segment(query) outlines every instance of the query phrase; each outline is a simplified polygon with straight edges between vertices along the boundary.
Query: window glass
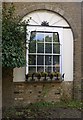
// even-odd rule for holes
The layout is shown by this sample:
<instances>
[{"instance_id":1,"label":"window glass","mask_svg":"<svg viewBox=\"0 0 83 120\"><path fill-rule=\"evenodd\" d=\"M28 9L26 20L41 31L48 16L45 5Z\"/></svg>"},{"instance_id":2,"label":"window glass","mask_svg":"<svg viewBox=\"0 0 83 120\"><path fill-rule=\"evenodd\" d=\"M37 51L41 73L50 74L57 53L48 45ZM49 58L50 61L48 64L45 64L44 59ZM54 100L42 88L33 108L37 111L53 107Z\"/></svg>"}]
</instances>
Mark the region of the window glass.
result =
<instances>
[{"instance_id":1,"label":"window glass","mask_svg":"<svg viewBox=\"0 0 83 120\"><path fill-rule=\"evenodd\" d=\"M46 55L45 58L45 65L52 65L52 56L50 55Z\"/></svg>"},{"instance_id":2,"label":"window glass","mask_svg":"<svg viewBox=\"0 0 83 120\"><path fill-rule=\"evenodd\" d=\"M31 32L30 41L36 40L36 32Z\"/></svg>"},{"instance_id":3,"label":"window glass","mask_svg":"<svg viewBox=\"0 0 83 120\"><path fill-rule=\"evenodd\" d=\"M37 46L37 53L44 53L44 43L38 43Z\"/></svg>"},{"instance_id":4,"label":"window glass","mask_svg":"<svg viewBox=\"0 0 83 120\"><path fill-rule=\"evenodd\" d=\"M37 66L37 71L40 72L44 72L44 67L40 66L41 67Z\"/></svg>"},{"instance_id":5,"label":"window glass","mask_svg":"<svg viewBox=\"0 0 83 120\"><path fill-rule=\"evenodd\" d=\"M59 42L59 40L58 33L53 33L53 42Z\"/></svg>"},{"instance_id":6,"label":"window glass","mask_svg":"<svg viewBox=\"0 0 83 120\"><path fill-rule=\"evenodd\" d=\"M50 43L46 43L45 46L45 53L52 53L52 44Z\"/></svg>"},{"instance_id":7,"label":"window glass","mask_svg":"<svg viewBox=\"0 0 83 120\"><path fill-rule=\"evenodd\" d=\"M44 34L42 33L37 33L37 42L44 42Z\"/></svg>"},{"instance_id":8,"label":"window glass","mask_svg":"<svg viewBox=\"0 0 83 120\"><path fill-rule=\"evenodd\" d=\"M29 43L29 53L36 53L36 40L32 41Z\"/></svg>"},{"instance_id":9,"label":"window glass","mask_svg":"<svg viewBox=\"0 0 83 120\"><path fill-rule=\"evenodd\" d=\"M29 67L29 73L31 73L31 74L36 72L36 67L32 66L34 67L30 66Z\"/></svg>"},{"instance_id":10,"label":"window glass","mask_svg":"<svg viewBox=\"0 0 83 120\"><path fill-rule=\"evenodd\" d=\"M54 43L53 46L53 53L60 54L60 44L58 44Z\"/></svg>"},{"instance_id":11,"label":"window glass","mask_svg":"<svg viewBox=\"0 0 83 120\"><path fill-rule=\"evenodd\" d=\"M37 65L44 65L44 56L42 55L38 55L37 58Z\"/></svg>"},{"instance_id":12,"label":"window glass","mask_svg":"<svg viewBox=\"0 0 83 120\"><path fill-rule=\"evenodd\" d=\"M45 71L48 72L52 72L52 67L50 66L45 66Z\"/></svg>"},{"instance_id":13,"label":"window glass","mask_svg":"<svg viewBox=\"0 0 83 120\"><path fill-rule=\"evenodd\" d=\"M52 42L52 33L45 33L45 42Z\"/></svg>"},{"instance_id":14,"label":"window glass","mask_svg":"<svg viewBox=\"0 0 83 120\"><path fill-rule=\"evenodd\" d=\"M29 55L29 65L36 65L36 55Z\"/></svg>"},{"instance_id":15,"label":"window glass","mask_svg":"<svg viewBox=\"0 0 83 120\"><path fill-rule=\"evenodd\" d=\"M53 66L53 71L55 71L59 72L60 70L60 64L59 60L60 56L53 56L53 64L54 68Z\"/></svg>"}]
</instances>

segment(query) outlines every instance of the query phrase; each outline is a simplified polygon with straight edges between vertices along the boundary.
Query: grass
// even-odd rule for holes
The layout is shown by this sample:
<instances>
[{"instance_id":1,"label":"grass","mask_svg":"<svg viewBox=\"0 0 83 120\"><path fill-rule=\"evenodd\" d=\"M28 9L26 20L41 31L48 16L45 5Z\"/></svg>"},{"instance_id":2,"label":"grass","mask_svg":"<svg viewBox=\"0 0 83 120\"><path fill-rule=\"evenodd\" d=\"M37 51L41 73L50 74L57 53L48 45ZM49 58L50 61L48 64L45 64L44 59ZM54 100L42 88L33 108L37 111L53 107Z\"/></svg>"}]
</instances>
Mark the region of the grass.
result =
<instances>
[{"instance_id":1,"label":"grass","mask_svg":"<svg viewBox=\"0 0 83 120\"><path fill-rule=\"evenodd\" d=\"M79 101L70 101L66 102L63 101L59 102L39 102L31 104L30 107L36 107L34 108L38 107L36 108L42 108L46 107L51 108L74 108L79 109L83 107L83 103Z\"/></svg>"}]
</instances>

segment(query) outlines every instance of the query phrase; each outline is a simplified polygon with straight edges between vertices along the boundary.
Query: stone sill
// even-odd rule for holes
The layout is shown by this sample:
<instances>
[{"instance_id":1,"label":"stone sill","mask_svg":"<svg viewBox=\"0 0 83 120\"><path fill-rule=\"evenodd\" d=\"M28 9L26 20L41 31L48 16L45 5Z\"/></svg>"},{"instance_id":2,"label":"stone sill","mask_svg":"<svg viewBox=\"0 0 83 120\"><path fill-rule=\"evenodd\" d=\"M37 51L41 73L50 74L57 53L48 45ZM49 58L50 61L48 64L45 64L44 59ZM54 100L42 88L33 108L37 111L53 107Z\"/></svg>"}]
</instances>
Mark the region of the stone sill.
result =
<instances>
[{"instance_id":1,"label":"stone sill","mask_svg":"<svg viewBox=\"0 0 83 120\"><path fill-rule=\"evenodd\" d=\"M53 81L26 81L26 83L60 83L64 81L62 80L57 80Z\"/></svg>"}]
</instances>

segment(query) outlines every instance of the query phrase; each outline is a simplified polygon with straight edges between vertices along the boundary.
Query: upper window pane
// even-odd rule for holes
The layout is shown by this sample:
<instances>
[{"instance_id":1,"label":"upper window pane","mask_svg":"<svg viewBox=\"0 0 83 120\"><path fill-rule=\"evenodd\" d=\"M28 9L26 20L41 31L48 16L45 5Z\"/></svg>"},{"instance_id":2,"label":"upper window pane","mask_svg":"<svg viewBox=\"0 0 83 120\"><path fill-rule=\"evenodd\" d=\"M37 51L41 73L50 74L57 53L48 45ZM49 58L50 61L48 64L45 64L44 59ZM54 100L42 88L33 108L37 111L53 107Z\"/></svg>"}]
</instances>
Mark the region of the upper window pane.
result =
<instances>
[{"instance_id":1,"label":"upper window pane","mask_svg":"<svg viewBox=\"0 0 83 120\"><path fill-rule=\"evenodd\" d=\"M42 33L37 33L37 41L40 42L44 42L44 34Z\"/></svg>"},{"instance_id":2,"label":"upper window pane","mask_svg":"<svg viewBox=\"0 0 83 120\"><path fill-rule=\"evenodd\" d=\"M36 53L36 41L31 41L29 44L29 53Z\"/></svg>"},{"instance_id":3,"label":"upper window pane","mask_svg":"<svg viewBox=\"0 0 83 120\"><path fill-rule=\"evenodd\" d=\"M34 40L36 40L36 32L32 32L30 38L30 42Z\"/></svg>"},{"instance_id":4,"label":"upper window pane","mask_svg":"<svg viewBox=\"0 0 83 120\"><path fill-rule=\"evenodd\" d=\"M45 42L52 42L52 38L53 34L51 33L45 33Z\"/></svg>"},{"instance_id":5,"label":"upper window pane","mask_svg":"<svg viewBox=\"0 0 83 120\"><path fill-rule=\"evenodd\" d=\"M44 43L38 43L37 46L37 53L44 53Z\"/></svg>"},{"instance_id":6,"label":"upper window pane","mask_svg":"<svg viewBox=\"0 0 83 120\"><path fill-rule=\"evenodd\" d=\"M32 32L31 35L29 45L29 53L35 53L36 51L36 32Z\"/></svg>"},{"instance_id":7,"label":"upper window pane","mask_svg":"<svg viewBox=\"0 0 83 120\"><path fill-rule=\"evenodd\" d=\"M52 44L50 43L46 43L45 46L45 53L52 53Z\"/></svg>"},{"instance_id":8,"label":"upper window pane","mask_svg":"<svg viewBox=\"0 0 83 120\"><path fill-rule=\"evenodd\" d=\"M59 42L59 40L58 33L53 33L53 42Z\"/></svg>"},{"instance_id":9,"label":"upper window pane","mask_svg":"<svg viewBox=\"0 0 83 120\"><path fill-rule=\"evenodd\" d=\"M60 54L60 44L53 44L53 53Z\"/></svg>"}]
</instances>

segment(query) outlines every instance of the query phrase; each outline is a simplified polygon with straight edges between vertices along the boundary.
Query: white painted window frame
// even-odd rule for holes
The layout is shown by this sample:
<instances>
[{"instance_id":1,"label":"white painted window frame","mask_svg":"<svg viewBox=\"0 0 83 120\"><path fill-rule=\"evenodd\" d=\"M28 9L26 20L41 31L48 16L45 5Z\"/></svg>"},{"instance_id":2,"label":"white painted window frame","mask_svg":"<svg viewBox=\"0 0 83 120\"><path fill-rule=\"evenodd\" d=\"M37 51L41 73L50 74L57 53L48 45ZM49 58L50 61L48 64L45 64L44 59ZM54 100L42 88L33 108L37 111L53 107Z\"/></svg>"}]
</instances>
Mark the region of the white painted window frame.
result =
<instances>
[{"instance_id":1,"label":"white painted window frame","mask_svg":"<svg viewBox=\"0 0 83 120\"><path fill-rule=\"evenodd\" d=\"M26 31L27 32L27 35L26 36L27 39L26 39L26 47L27 47L27 49L26 49L26 74L28 74L29 70L28 68L29 68L29 66L28 63L29 61L28 61L28 55L29 55L28 48L29 46L28 45L29 45L29 41L30 41L30 34L32 31L40 31L41 32L41 31L46 31L46 32L57 32L59 34L59 41L60 41L60 54L55 54L55 55L59 55L60 56L60 72L62 74L62 41L63 41L63 28L58 28L57 26L56 28L50 27L48 26L48 27L43 26L42 28L41 26L38 27L38 26L28 26L26 28L27 31ZM54 54L53 54L53 50L52 50L52 54L51 55L53 56ZM45 59L44 59L44 65L45 65ZM45 53L45 49L44 49L44 53ZM45 41L44 41L44 44L45 44ZM53 42L52 42L52 45L53 45ZM45 69L44 69L44 72L45 72ZM48 55L50 55L49 53ZM37 72L37 69L36 72ZM45 68L45 66L44 67ZM49 43L49 42L48 42ZM37 47L37 46L36 46ZM37 49L37 48L36 49ZM37 52L37 51L36 51ZM37 58L36 58L37 59ZM36 64L37 65L37 64ZM53 65L53 64L52 65ZM37 67L36 67L37 68Z\"/></svg>"}]
</instances>

